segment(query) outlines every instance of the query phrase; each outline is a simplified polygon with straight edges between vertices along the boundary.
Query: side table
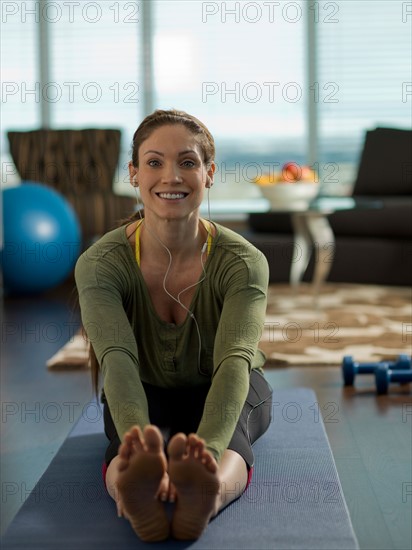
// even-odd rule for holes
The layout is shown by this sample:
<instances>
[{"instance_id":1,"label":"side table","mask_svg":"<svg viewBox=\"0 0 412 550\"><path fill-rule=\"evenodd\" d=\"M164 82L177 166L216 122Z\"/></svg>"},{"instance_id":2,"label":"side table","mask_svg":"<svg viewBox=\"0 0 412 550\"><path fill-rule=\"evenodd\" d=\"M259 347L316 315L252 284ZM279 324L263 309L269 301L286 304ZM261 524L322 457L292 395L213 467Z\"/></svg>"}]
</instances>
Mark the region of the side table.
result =
<instances>
[{"instance_id":1,"label":"side table","mask_svg":"<svg viewBox=\"0 0 412 550\"><path fill-rule=\"evenodd\" d=\"M318 296L321 286L325 282L330 271L333 260L335 249L335 240L333 231L328 220L327 213L323 212L315 212L310 210L303 212L297 212L291 213L291 219L294 232L294 248L290 273L290 282L292 286L297 287L301 281L311 258L312 254L315 253L315 264L312 285L314 296Z\"/></svg>"},{"instance_id":2,"label":"side table","mask_svg":"<svg viewBox=\"0 0 412 550\"><path fill-rule=\"evenodd\" d=\"M312 283L314 297L316 302L322 285L326 280L332 266L335 252L335 237L328 219L329 215L337 211L360 209L382 208L381 200L355 199L349 197L318 197L311 202L306 211L290 211L294 235L294 251L290 274L290 283L296 287L301 281L312 254L316 253L314 272Z\"/></svg>"}]
</instances>

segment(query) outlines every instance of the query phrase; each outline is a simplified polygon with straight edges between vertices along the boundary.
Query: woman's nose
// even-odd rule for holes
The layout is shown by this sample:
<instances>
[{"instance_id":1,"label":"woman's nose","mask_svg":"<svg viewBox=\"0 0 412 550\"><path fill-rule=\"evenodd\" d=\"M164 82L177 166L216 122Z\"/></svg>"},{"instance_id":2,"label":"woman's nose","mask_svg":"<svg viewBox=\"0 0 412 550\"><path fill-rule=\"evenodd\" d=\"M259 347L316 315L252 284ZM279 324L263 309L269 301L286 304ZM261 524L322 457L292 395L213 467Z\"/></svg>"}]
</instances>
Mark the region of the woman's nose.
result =
<instances>
[{"instance_id":1,"label":"woman's nose","mask_svg":"<svg viewBox=\"0 0 412 550\"><path fill-rule=\"evenodd\" d=\"M162 178L165 183L171 182L176 183L178 183L182 181L180 170L178 166L170 165L169 166L165 166L165 168L163 174L163 178Z\"/></svg>"}]
</instances>

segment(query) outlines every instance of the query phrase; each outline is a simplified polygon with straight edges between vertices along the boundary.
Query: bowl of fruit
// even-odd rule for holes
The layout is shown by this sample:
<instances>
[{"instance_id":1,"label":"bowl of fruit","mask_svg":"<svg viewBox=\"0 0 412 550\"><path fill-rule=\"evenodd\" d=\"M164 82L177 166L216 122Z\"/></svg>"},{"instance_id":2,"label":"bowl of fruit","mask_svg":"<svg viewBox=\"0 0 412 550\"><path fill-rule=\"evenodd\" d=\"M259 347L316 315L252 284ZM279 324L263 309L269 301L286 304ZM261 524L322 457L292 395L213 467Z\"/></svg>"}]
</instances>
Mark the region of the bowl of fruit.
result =
<instances>
[{"instance_id":1,"label":"bowl of fruit","mask_svg":"<svg viewBox=\"0 0 412 550\"><path fill-rule=\"evenodd\" d=\"M294 162L289 162L283 165L281 172L276 172L269 174L263 174L255 179L254 182L259 188L262 194L270 203L272 209L277 210L288 210L297 211L306 210L311 202L319 193L319 188L318 175L313 169L308 166L301 166Z\"/></svg>"}]
</instances>

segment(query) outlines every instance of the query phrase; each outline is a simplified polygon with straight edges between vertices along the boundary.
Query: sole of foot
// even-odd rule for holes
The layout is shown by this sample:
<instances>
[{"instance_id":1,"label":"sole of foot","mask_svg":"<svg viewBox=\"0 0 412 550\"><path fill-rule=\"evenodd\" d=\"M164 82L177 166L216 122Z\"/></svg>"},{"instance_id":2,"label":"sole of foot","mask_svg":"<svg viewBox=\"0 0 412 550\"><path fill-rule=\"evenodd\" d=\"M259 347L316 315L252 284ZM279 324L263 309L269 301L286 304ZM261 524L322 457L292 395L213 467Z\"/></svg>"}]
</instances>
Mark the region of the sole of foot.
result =
<instances>
[{"instance_id":1,"label":"sole of foot","mask_svg":"<svg viewBox=\"0 0 412 550\"><path fill-rule=\"evenodd\" d=\"M147 542L157 542L169 538L169 521L166 515L164 504L157 498L159 486L167 469L167 461L163 449L163 437L156 426L146 426L143 432L137 427L132 428L125 436L122 444L119 449L119 470L117 486L119 493L119 497L125 517L129 520L132 527L141 540Z\"/></svg>"},{"instance_id":2,"label":"sole of foot","mask_svg":"<svg viewBox=\"0 0 412 550\"><path fill-rule=\"evenodd\" d=\"M199 538L211 518L217 513L220 490L220 483L218 475L218 466L212 455L206 450L204 442L194 434L188 436L179 433L174 436L168 445L169 465L169 476L176 489L177 496L174 514L172 519L171 532L173 537L180 540L193 540Z\"/></svg>"}]
</instances>

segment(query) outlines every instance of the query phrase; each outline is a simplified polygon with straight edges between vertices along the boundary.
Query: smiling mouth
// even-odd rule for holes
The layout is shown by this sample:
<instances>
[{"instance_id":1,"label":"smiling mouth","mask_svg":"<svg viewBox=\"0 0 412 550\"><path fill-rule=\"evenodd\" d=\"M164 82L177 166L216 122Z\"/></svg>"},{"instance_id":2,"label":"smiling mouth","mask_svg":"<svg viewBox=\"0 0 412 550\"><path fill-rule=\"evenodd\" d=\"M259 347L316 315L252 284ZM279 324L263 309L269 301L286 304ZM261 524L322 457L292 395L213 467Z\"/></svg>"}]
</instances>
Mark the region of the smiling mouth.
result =
<instances>
[{"instance_id":1,"label":"smiling mouth","mask_svg":"<svg viewBox=\"0 0 412 550\"><path fill-rule=\"evenodd\" d=\"M174 200L183 199L189 194L187 193L180 193L182 192L176 193L166 193L162 192L164 193L156 193L157 196L163 199L170 200Z\"/></svg>"}]
</instances>

